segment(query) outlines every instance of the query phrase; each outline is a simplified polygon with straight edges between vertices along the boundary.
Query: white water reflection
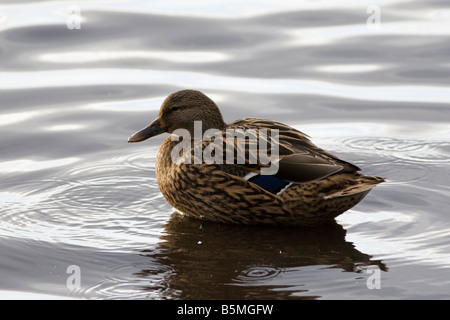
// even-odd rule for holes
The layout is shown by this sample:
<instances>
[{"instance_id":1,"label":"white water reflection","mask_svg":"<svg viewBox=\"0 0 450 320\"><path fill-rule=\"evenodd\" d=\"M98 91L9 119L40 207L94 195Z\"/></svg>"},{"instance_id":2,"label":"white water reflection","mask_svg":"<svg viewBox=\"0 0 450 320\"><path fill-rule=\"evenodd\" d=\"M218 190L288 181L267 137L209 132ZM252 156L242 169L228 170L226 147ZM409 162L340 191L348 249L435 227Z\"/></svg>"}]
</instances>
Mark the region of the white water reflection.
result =
<instances>
[{"instance_id":1,"label":"white water reflection","mask_svg":"<svg viewBox=\"0 0 450 320\"><path fill-rule=\"evenodd\" d=\"M151 112L152 111L159 111L161 105L165 98L166 97L161 96L157 97L144 99L136 99L121 101L109 101L105 102L89 103L84 106L83 105L83 109L92 110L104 110L122 112L145 111Z\"/></svg>"},{"instance_id":2,"label":"white water reflection","mask_svg":"<svg viewBox=\"0 0 450 320\"><path fill-rule=\"evenodd\" d=\"M377 136L384 135L389 132L391 128L397 126L390 124L381 124L365 122L341 122L339 123L312 123L290 124L295 128L309 135L313 139L327 139L339 137L360 136Z\"/></svg>"},{"instance_id":3,"label":"white water reflection","mask_svg":"<svg viewBox=\"0 0 450 320\"><path fill-rule=\"evenodd\" d=\"M191 51L187 52L165 51L113 51L80 51L56 53L45 53L36 58L39 61L57 63L66 63L75 64L88 63L100 61L131 59L151 59L162 60L179 63L207 63L224 61L229 59L228 55L218 52L213 52Z\"/></svg>"},{"instance_id":4,"label":"white water reflection","mask_svg":"<svg viewBox=\"0 0 450 320\"><path fill-rule=\"evenodd\" d=\"M104 84L130 84L141 85L160 84L175 85L181 88L189 87L193 89L213 90L231 90L239 92L256 93L270 93L285 94L289 93L304 94L312 94L351 99L375 101L410 102L422 102L448 104L450 100L450 91L448 87L440 86L416 85L376 85L372 86L366 85L362 86L354 84L350 85L318 80L270 79L220 76L194 72L188 72L124 69L92 69L88 71L81 69L72 69L68 70L30 72L0 72L0 78L6 79L2 87L6 89L53 87L85 86ZM90 74L86 78L86 72Z\"/></svg>"},{"instance_id":5,"label":"white water reflection","mask_svg":"<svg viewBox=\"0 0 450 320\"><path fill-rule=\"evenodd\" d=\"M316 67L317 71L333 73L362 73L376 71L380 70L384 68L386 68L378 65L364 64L366 65L360 64L349 64L345 65L327 65Z\"/></svg>"},{"instance_id":6,"label":"white water reflection","mask_svg":"<svg viewBox=\"0 0 450 320\"><path fill-rule=\"evenodd\" d=\"M0 162L0 172L5 173L23 173L36 171L40 170L49 169L72 164L81 160L78 158L71 157L67 158L50 160L41 160L43 161L28 159L22 159L7 161Z\"/></svg>"},{"instance_id":7,"label":"white water reflection","mask_svg":"<svg viewBox=\"0 0 450 320\"><path fill-rule=\"evenodd\" d=\"M3 290L1 291L0 292L0 299L3 300L73 300L76 298L67 297L69 296L59 295L42 294L27 292L13 291L9 291Z\"/></svg>"},{"instance_id":8,"label":"white water reflection","mask_svg":"<svg viewBox=\"0 0 450 320\"><path fill-rule=\"evenodd\" d=\"M428 21L419 22L415 21L395 22L384 22L380 23L380 28L374 29L365 27L363 18L361 24L339 26L310 28L303 28L296 30L290 30L286 32L294 38L289 45L300 45L305 46L322 45L331 44L347 38L356 37L397 36L429 36L450 35L450 23L448 20ZM376 45L376 38L373 44Z\"/></svg>"},{"instance_id":9,"label":"white water reflection","mask_svg":"<svg viewBox=\"0 0 450 320\"><path fill-rule=\"evenodd\" d=\"M53 113L57 110L53 109L41 109L43 110L26 111L22 112L6 113L2 113L0 117L0 126L7 126L30 120L31 119L35 119L38 117L45 116L49 114Z\"/></svg>"},{"instance_id":10,"label":"white water reflection","mask_svg":"<svg viewBox=\"0 0 450 320\"><path fill-rule=\"evenodd\" d=\"M349 226L349 234L347 239L352 242L358 244L358 247L364 251L371 252L376 258L398 260L405 265L413 263L419 263L440 266L443 268L449 268L450 254L445 250L443 246L430 246L425 243L443 243L448 239L448 235L436 230L423 231L418 234L413 234L409 236L402 235L397 237L393 236L387 237L381 234L371 232L364 228L365 224L377 223L380 227L385 226L386 230L400 230L406 226L412 227L421 218L417 216L413 219L411 213L406 214L399 212L377 212L370 215L353 209L349 214L342 216L337 220L345 226Z\"/></svg>"},{"instance_id":11,"label":"white water reflection","mask_svg":"<svg viewBox=\"0 0 450 320\"><path fill-rule=\"evenodd\" d=\"M46 131L57 131L55 132L62 131L74 131L84 129L86 126L82 124L73 124L70 123L66 124L61 124L48 126L44 128L42 128Z\"/></svg>"},{"instance_id":12,"label":"white water reflection","mask_svg":"<svg viewBox=\"0 0 450 320\"><path fill-rule=\"evenodd\" d=\"M280 13L298 10L310 11L321 10L353 10L358 7L363 18L366 14L366 8L374 4L373 0L347 0L337 2L333 0L309 1L280 0L275 2L270 0L248 0L244 2L239 0L228 0L225 5L223 2L197 0L188 2L180 0L151 1L145 2L134 0L113 0L109 1L85 1L76 3L82 10L106 10L121 12L149 13L161 15L218 18L229 19L255 17L267 14ZM67 8L73 3L63 2L44 1L44 2L23 3L0 5L0 12L4 12L5 23L16 26L51 24L65 24L68 15ZM414 2L410 0L378 0L375 4L385 7L403 3ZM32 10L33 14L22 14L28 10Z\"/></svg>"}]
</instances>

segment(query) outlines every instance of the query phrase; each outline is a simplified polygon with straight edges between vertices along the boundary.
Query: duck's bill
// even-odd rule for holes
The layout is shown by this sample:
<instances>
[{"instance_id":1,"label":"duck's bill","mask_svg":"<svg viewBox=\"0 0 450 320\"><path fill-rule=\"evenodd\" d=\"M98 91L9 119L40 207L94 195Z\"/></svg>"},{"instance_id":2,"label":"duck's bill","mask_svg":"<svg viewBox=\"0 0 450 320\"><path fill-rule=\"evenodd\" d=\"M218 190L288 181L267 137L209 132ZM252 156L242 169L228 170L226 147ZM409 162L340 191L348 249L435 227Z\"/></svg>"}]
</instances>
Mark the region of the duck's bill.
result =
<instances>
[{"instance_id":1,"label":"duck's bill","mask_svg":"<svg viewBox=\"0 0 450 320\"><path fill-rule=\"evenodd\" d=\"M158 119L156 119L149 125L143 129L135 133L128 138L128 142L131 143L143 141L147 139L165 132L165 131L162 127L161 129L160 123Z\"/></svg>"}]
</instances>

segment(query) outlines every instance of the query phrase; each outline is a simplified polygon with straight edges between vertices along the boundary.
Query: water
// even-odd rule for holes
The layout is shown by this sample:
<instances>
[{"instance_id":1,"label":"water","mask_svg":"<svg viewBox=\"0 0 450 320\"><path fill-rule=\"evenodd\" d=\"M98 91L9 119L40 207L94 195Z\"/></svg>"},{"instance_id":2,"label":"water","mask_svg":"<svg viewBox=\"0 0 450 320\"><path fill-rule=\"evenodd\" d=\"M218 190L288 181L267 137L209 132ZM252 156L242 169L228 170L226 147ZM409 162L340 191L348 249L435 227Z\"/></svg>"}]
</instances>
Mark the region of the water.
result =
<instances>
[{"instance_id":1,"label":"water","mask_svg":"<svg viewBox=\"0 0 450 320\"><path fill-rule=\"evenodd\" d=\"M179 298L204 299L362 299L450 299L450 186L450 7L446 1L229 1L225 4L208 1L172 1L129 1L71 2L3 2L0 7L0 258L0 297L17 298L167 299ZM218 103L227 121L254 116L285 122L309 134L318 145L362 167L364 173L388 177L388 181L378 186L357 206L338 217L335 225L306 229L218 225L179 217L160 194L155 178L154 165L157 148L165 137L159 137L140 144L127 144L127 137L153 120L164 97L184 87L202 90ZM374 9L381 9L381 24L366 24ZM377 275L381 289L369 289L372 277ZM79 266L79 288L69 266Z\"/></svg>"}]
</instances>

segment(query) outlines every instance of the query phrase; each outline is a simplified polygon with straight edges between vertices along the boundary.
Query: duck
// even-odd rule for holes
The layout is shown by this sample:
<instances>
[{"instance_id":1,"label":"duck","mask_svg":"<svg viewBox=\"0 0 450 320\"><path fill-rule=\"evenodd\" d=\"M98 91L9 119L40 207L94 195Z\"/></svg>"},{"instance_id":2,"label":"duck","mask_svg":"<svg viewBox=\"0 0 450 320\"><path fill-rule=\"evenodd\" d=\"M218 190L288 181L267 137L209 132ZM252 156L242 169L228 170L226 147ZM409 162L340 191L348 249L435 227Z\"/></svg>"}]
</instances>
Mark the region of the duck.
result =
<instances>
[{"instance_id":1,"label":"duck","mask_svg":"<svg viewBox=\"0 0 450 320\"><path fill-rule=\"evenodd\" d=\"M160 146L156 156L155 169L158 186L167 202L183 215L212 222L249 225L314 226L333 221L338 216L356 205L377 185L386 179L381 177L361 174L359 167L338 157L312 143L309 136L291 126L272 120L256 118L246 118L226 123L219 108L213 100L199 90L186 89L172 93L163 101L157 117L154 121L128 138L129 143L140 142L164 133L170 134ZM230 133L248 133L243 139ZM254 152L259 146L260 152Z\"/></svg>"}]
</instances>

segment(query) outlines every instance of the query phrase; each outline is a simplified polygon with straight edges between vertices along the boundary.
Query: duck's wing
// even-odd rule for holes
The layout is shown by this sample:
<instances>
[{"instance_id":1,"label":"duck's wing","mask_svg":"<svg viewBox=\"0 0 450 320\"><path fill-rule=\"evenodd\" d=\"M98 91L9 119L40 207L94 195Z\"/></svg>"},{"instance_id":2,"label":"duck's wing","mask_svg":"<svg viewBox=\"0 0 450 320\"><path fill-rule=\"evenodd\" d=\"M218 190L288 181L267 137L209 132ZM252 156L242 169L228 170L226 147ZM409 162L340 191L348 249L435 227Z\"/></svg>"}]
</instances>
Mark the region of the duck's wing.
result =
<instances>
[{"instance_id":1,"label":"duck's wing","mask_svg":"<svg viewBox=\"0 0 450 320\"><path fill-rule=\"evenodd\" d=\"M233 165L249 171L258 172L262 168L266 168L271 165L259 158L256 165L248 161L251 148L256 143L259 149L262 144L266 144L267 150L271 150L272 143L276 141L273 140L273 134L278 133L278 160L277 162L278 170L275 176L291 182L302 183L318 180L338 172L355 172L361 170L356 166L347 162L324 150L319 148L312 143L307 135L287 125L269 120L252 118L246 118L228 124L227 129L240 130L246 133L254 131L259 132L266 130L270 134L263 135L259 135L257 140L250 135L245 144L246 154L246 159L245 163L237 163ZM241 146L237 143L237 139L234 139L236 150L240 150Z\"/></svg>"}]
</instances>

